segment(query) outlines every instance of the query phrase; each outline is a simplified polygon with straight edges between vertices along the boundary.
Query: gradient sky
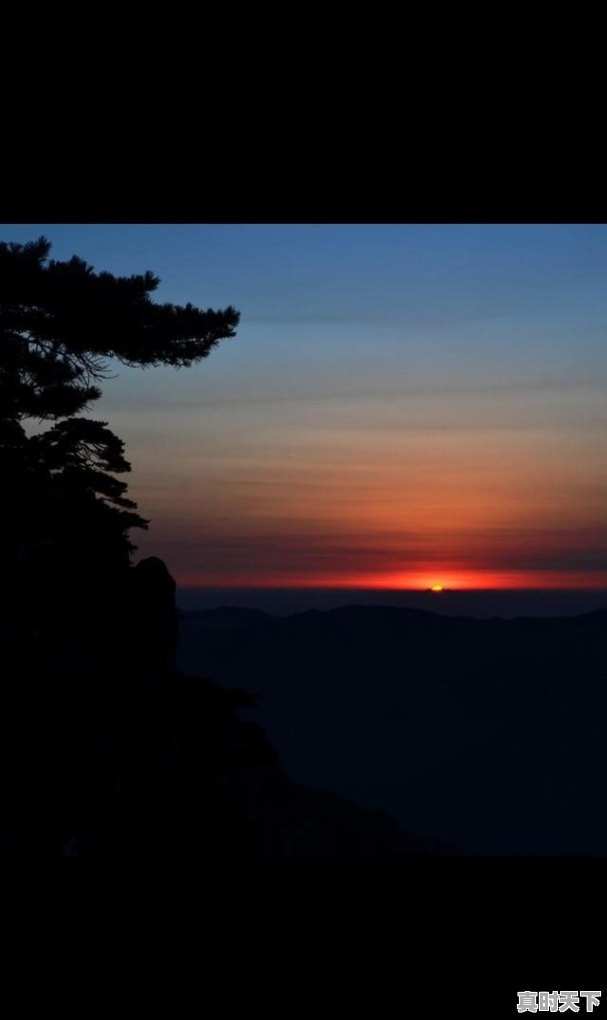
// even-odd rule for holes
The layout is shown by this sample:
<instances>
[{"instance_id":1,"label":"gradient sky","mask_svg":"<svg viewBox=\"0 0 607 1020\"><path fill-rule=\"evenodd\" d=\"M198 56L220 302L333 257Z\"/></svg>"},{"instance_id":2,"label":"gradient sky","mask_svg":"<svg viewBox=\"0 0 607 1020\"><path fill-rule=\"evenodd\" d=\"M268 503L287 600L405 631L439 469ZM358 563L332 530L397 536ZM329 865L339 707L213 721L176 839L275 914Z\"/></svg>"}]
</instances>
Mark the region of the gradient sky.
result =
<instances>
[{"instance_id":1,"label":"gradient sky","mask_svg":"<svg viewBox=\"0 0 607 1020\"><path fill-rule=\"evenodd\" d=\"M53 257L63 259L77 253L97 269L125 275L151 270L162 279L156 299L219 308L232 304L242 313L239 332L194 368L133 370L120 366L92 411L126 441L131 468L130 493L151 523L148 533L133 533L141 555L161 555L181 585L237 586L470 587L607 587L607 226L208 225L54 225L0 226L1 240L24 241L45 234L53 244Z\"/></svg>"}]
</instances>

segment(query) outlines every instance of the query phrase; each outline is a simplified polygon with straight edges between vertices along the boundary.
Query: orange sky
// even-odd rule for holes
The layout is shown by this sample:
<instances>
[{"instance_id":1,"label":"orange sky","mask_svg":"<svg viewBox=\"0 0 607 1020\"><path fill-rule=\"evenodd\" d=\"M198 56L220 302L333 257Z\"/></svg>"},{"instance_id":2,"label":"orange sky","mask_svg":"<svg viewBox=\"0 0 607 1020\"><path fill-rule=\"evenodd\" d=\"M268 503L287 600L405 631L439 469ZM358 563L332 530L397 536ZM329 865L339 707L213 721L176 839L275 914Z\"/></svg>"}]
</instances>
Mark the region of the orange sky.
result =
<instances>
[{"instance_id":1,"label":"orange sky","mask_svg":"<svg viewBox=\"0 0 607 1020\"><path fill-rule=\"evenodd\" d=\"M139 474L147 480L134 491L155 522L141 549L161 546L169 560L180 556L179 583L192 586L379 587L425 589L437 583L450 588L607 587L607 534L603 512L607 489L596 469L602 447L602 430L532 426L469 428L432 428L427 419L445 420L449 409L410 399L402 417L418 412L417 427L385 428L385 403L362 399L318 407L316 423L299 408L280 408L281 429L276 429L268 409L264 423L251 416L249 431L237 436L226 412L208 411L208 427L222 437L203 452L183 441L171 465L182 483L167 492L166 468L158 464L155 451L140 450ZM566 405L538 395L535 404L549 419ZM495 397L493 418L499 417L500 399Z\"/></svg>"}]
</instances>

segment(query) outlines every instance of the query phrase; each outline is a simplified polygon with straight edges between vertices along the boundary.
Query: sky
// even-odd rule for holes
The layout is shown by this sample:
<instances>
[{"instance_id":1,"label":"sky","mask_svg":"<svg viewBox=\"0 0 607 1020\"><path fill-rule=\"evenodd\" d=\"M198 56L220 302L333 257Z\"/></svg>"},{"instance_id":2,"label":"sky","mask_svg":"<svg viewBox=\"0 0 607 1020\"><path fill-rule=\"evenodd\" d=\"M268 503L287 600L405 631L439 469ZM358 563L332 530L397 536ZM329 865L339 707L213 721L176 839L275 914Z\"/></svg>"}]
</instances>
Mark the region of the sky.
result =
<instances>
[{"instance_id":1,"label":"sky","mask_svg":"<svg viewBox=\"0 0 607 1020\"><path fill-rule=\"evenodd\" d=\"M235 587L478 588L607 588L607 225L62 225L1 225L0 240L23 242L44 235L53 243L52 258L65 259L77 254L98 269L125 276L150 270L162 279L154 299L217 308L234 305L242 315L236 338L222 341L208 358L189 369L130 369L117 364L91 414L123 437L132 467L128 492L151 523L148 532L132 532L140 555L161 555L181 586Z\"/></svg>"}]
</instances>

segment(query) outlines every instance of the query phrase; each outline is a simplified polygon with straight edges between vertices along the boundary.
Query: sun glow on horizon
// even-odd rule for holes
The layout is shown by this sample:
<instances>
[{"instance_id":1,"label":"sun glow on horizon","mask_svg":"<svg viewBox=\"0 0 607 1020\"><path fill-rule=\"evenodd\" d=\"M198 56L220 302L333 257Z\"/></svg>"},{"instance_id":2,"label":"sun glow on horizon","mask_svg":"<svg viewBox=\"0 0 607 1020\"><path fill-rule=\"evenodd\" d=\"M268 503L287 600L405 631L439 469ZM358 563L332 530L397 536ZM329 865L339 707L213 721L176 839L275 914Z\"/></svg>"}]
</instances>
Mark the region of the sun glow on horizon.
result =
<instances>
[{"instance_id":1,"label":"sun glow on horizon","mask_svg":"<svg viewBox=\"0 0 607 1020\"><path fill-rule=\"evenodd\" d=\"M285 589L318 589L385 590L437 593L490 590L607 589L607 572L601 571L592 573L582 572L532 572L514 571L509 573L485 570L472 570L443 577L442 584L437 584L433 578L417 574L345 574L321 575L313 573L278 573L271 571L261 576L256 572L239 572L227 577L213 572L175 572L178 585L185 588L257 589L262 588Z\"/></svg>"}]
</instances>

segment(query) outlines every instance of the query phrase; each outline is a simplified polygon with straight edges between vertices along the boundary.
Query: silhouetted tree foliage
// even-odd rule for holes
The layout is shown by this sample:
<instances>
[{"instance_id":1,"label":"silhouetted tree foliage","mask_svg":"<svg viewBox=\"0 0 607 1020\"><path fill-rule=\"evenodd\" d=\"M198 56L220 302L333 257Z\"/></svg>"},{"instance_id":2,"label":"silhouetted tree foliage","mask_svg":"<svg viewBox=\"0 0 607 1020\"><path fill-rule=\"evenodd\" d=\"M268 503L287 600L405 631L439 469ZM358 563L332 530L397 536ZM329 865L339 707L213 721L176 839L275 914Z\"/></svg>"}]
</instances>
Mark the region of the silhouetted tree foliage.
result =
<instances>
[{"instance_id":1,"label":"silhouetted tree foliage","mask_svg":"<svg viewBox=\"0 0 607 1020\"><path fill-rule=\"evenodd\" d=\"M134 547L128 536L130 529L148 526L126 494L127 484L115 477L131 470L121 441L104 422L81 416L102 393L98 384L108 377L111 358L129 366L188 366L206 357L221 339L233 336L240 316L231 306L219 312L152 301L160 280L150 272L126 277L96 271L76 255L67 261L50 260L51 243L42 238L29 244L0 243L0 475L5 495L3 568L23 598L26 584L42 584L55 567L54 586L86 557L88 574L94 573L92 559L102 572L127 567ZM35 423L48 426L36 434Z\"/></svg>"}]
</instances>

